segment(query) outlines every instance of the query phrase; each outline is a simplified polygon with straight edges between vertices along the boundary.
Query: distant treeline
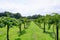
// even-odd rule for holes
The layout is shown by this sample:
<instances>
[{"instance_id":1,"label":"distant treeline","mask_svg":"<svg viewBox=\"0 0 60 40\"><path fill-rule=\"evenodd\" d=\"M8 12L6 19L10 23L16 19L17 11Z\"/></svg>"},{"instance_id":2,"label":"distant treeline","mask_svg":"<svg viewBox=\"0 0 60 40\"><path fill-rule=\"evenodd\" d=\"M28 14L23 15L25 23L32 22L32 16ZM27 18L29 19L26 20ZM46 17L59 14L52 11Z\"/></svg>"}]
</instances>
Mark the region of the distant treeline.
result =
<instances>
[{"instance_id":1,"label":"distant treeline","mask_svg":"<svg viewBox=\"0 0 60 40\"><path fill-rule=\"evenodd\" d=\"M0 17L5 16L5 17L9 16L10 17L19 19L21 16L21 14L19 13L15 13L15 14L10 12L4 11L6 12L0 12Z\"/></svg>"},{"instance_id":2,"label":"distant treeline","mask_svg":"<svg viewBox=\"0 0 60 40\"><path fill-rule=\"evenodd\" d=\"M32 19L36 19L42 17L43 17L43 16L39 14L37 16L36 14L31 16L22 16L21 13L14 13L6 11L4 12L0 12L0 17L5 17L3 16L8 17L9 16L10 17L18 19L21 18L25 18ZM52 13L52 15L55 14L59 14L57 13Z\"/></svg>"},{"instance_id":3,"label":"distant treeline","mask_svg":"<svg viewBox=\"0 0 60 40\"><path fill-rule=\"evenodd\" d=\"M25 16L24 17L19 13L13 13L6 11L4 12L0 12L0 17L4 17L2 16L9 17L7 16L18 19L22 17L23 19ZM26 18L31 19L35 19L43 16L41 15L35 15L31 16L27 16Z\"/></svg>"}]
</instances>

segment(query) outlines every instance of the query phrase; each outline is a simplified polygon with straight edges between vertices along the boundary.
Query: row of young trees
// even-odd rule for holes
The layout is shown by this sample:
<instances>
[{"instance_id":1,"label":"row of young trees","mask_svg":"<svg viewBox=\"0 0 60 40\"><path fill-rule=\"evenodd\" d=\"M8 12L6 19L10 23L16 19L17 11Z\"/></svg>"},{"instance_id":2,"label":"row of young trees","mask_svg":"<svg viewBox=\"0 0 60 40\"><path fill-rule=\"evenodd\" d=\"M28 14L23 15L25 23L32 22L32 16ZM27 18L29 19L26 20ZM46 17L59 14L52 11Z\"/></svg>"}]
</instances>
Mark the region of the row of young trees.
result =
<instances>
[{"instance_id":1,"label":"row of young trees","mask_svg":"<svg viewBox=\"0 0 60 40\"><path fill-rule=\"evenodd\" d=\"M60 22L60 14L56 13L51 14L53 15L48 15L48 14L45 16L39 17L41 18L34 19L34 22L39 24L40 26L42 22L44 25L43 32L45 33L46 31L46 26L45 25L48 24L48 29L52 28L51 27L51 25L56 25L56 31L55 35L56 34L55 38L56 36L55 40L59 40L59 34ZM54 33L54 28L55 26L53 26L53 31Z\"/></svg>"},{"instance_id":2,"label":"row of young trees","mask_svg":"<svg viewBox=\"0 0 60 40\"><path fill-rule=\"evenodd\" d=\"M24 29L25 29L27 24L25 24L31 22L26 20L28 19L24 20L25 19L24 17L22 21L22 19L18 19L7 17L0 17L0 28L6 27L7 25L7 40L9 40L9 30L11 27L18 26L18 27L20 31L21 34L21 28L22 26L20 25L24 24Z\"/></svg>"},{"instance_id":3,"label":"row of young trees","mask_svg":"<svg viewBox=\"0 0 60 40\"><path fill-rule=\"evenodd\" d=\"M22 26L20 25L24 24L24 29L26 29L27 22L28 23L30 23L30 20L25 17L23 17L19 14L21 13L18 13L14 16L12 16L13 14L9 12L3 12L5 13L1 13L0 20L0 28L6 27L7 25L7 40L9 40L9 30L11 27L18 26L20 34L22 32L21 28Z\"/></svg>"}]
</instances>

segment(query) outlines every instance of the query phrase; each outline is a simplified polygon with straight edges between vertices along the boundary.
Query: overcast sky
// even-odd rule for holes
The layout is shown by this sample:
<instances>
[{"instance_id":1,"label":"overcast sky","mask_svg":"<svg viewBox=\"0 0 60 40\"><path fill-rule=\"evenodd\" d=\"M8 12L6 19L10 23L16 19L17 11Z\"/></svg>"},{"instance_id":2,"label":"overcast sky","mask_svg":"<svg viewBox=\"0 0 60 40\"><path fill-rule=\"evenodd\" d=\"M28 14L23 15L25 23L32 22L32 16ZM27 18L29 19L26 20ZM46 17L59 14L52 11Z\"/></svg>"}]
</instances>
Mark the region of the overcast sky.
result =
<instances>
[{"instance_id":1,"label":"overcast sky","mask_svg":"<svg viewBox=\"0 0 60 40\"><path fill-rule=\"evenodd\" d=\"M46 14L54 12L60 13L60 0L0 0L0 12L7 11L15 13L18 12L22 14L24 16L32 15L37 14L45 15Z\"/></svg>"}]
</instances>

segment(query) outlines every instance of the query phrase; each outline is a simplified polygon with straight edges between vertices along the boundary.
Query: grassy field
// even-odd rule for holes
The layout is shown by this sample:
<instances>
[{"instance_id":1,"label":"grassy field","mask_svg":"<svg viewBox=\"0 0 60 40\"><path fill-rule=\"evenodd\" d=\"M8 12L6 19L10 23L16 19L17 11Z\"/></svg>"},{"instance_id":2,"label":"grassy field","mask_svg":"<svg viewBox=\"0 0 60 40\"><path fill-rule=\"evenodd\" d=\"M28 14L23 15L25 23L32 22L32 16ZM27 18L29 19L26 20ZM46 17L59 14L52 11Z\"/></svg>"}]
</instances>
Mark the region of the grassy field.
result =
<instances>
[{"instance_id":1,"label":"grassy field","mask_svg":"<svg viewBox=\"0 0 60 40\"><path fill-rule=\"evenodd\" d=\"M46 33L43 33L43 29L40 28L33 22L30 23L30 26L28 26L28 28L26 29L23 28L24 26L22 25L22 34L19 33L19 28L18 27L12 27L12 28L11 27L9 32L9 36L10 36L9 38L10 38L10 40L55 40L55 38L53 36L51 32L52 32L52 28L50 30L47 29L46 31L47 31ZM0 28L0 40L6 40L6 27L5 28ZM60 32L60 29L59 32ZM43 25L42 25L43 26ZM48 30L48 31L47 30Z\"/></svg>"}]
</instances>

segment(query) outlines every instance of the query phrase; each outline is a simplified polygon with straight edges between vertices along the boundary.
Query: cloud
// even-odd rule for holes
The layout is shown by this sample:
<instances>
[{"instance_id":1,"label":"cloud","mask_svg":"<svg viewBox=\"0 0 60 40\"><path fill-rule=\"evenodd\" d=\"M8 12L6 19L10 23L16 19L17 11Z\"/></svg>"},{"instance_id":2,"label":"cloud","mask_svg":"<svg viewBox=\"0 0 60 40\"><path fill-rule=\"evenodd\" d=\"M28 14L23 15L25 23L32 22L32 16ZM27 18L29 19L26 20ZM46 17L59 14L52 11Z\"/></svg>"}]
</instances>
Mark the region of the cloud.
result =
<instances>
[{"instance_id":1,"label":"cloud","mask_svg":"<svg viewBox=\"0 0 60 40\"><path fill-rule=\"evenodd\" d=\"M36 14L40 14L45 15L46 13L57 12L59 13L60 7L60 3L59 5L60 1L60 0L0 0L0 9L1 11L5 11L16 12L14 13L18 12L22 14L24 16L32 15Z\"/></svg>"}]
</instances>

